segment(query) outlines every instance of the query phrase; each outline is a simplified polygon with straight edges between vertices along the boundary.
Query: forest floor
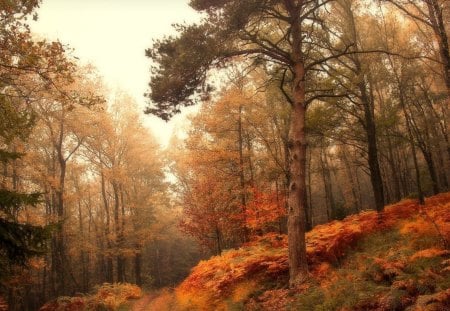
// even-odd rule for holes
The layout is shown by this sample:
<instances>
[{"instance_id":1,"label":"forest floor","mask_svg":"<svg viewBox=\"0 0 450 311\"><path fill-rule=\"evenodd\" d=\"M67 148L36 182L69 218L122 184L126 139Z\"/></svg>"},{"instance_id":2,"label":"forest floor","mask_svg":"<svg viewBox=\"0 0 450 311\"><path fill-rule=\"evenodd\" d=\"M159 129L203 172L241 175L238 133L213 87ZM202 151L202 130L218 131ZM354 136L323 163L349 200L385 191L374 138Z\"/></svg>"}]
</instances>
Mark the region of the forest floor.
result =
<instances>
[{"instance_id":1,"label":"forest floor","mask_svg":"<svg viewBox=\"0 0 450 311\"><path fill-rule=\"evenodd\" d=\"M335 221L317 226L307 234L307 251L310 274L308 280L297 288L288 288L287 238L283 235L269 234L261 237L237 250L229 250L220 255L199 263L185 280L173 291L164 292L149 303L147 310L257 310L280 311L284 310L321 311L405 310L412 311L439 311L450 310L450 252L448 248L450 239L450 192L427 198L425 206L419 206L415 200L405 200L387 207L381 215L373 211L367 211L347 217L342 221Z\"/></svg>"},{"instance_id":2,"label":"forest floor","mask_svg":"<svg viewBox=\"0 0 450 311\"><path fill-rule=\"evenodd\" d=\"M159 293L154 292L152 293L148 293L144 294L142 298L136 301L131 308L131 311L145 311L150 310L149 308L152 303L155 299L155 298L159 296Z\"/></svg>"},{"instance_id":3,"label":"forest floor","mask_svg":"<svg viewBox=\"0 0 450 311\"><path fill-rule=\"evenodd\" d=\"M386 311L396 310L419 311L439 311L450 310L450 192L427 198L425 206L419 206L415 200L405 200L389 206L380 215L373 211L365 211L344 219L317 226L307 234L307 253L310 270L307 281L296 288L288 288L287 236L272 233L260 237L238 249L227 250L223 254L201 262L191 270L191 274L177 287L143 294L140 288L130 284L103 285L95 295L84 298L74 297L48 305L41 311L72 310L91 310L100 303L112 310L151 311L221 310L278 311L289 310L312 311L365 311L369 310ZM69 305L74 307L69 309L60 309Z\"/></svg>"}]
</instances>

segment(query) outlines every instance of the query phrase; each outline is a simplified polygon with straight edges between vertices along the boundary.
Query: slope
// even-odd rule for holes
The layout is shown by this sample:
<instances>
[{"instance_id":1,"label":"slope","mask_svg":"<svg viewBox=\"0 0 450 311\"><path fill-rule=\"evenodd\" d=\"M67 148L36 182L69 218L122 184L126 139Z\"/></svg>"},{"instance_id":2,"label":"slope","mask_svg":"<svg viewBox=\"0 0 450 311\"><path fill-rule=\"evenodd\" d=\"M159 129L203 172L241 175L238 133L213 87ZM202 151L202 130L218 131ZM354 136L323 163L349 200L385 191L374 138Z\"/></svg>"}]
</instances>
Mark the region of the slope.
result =
<instances>
[{"instance_id":1,"label":"slope","mask_svg":"<svg viewBox=\"0 0 450 311\"><path fill-rule=\"evenodd\" d=\"M273 234L263 236L239 249L233 250L199 263L173 293L166 293L155 300L159 310L359 310L444 310L450 306L450 264L448 246L450 238L450 192L426 199L426 206L420 206L413 200L408 200L386 207L382 214L368 211L316 227L307 234L308 258L310 269L309 280L296 289L286 289L288 269L286 236ZM154 310L155 306L150 304L147 310Z\"/></svg>"}]
</instances>

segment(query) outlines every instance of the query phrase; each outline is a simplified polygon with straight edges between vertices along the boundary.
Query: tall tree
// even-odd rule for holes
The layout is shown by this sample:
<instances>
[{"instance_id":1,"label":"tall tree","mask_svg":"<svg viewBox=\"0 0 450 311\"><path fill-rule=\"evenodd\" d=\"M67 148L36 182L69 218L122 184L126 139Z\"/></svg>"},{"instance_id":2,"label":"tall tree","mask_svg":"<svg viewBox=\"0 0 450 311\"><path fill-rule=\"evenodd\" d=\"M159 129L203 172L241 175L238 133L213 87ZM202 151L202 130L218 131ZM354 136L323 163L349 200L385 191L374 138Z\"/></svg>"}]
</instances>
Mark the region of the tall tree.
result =
<instances>
[{"instance_id":1,"label":"tall tree","mask_svg":"<svg viewBox=\"0 0 450 311\"><path fill-rule=\"evenodd\" d=\"M4 277L10 267L16 264L24 265L30 257L44 254L48 235L49 227L44 227L24 220L21 213L31 206L36 207L40 206L41 196L38 192L30 194L17 170L17 163L25 155L17 150L17 146L22 145L27 141L35 123L35 115L31 105L37 98L37 94L48 87L54 80L55 75L64 75L66 68L64 53L61 45L57 43L37 42L32 39L26 21L38 6L39 1L1 1L0 6L0 152L0 158L3 168L0 185L0 279ZM11 306L12 309L17 308L16 304Z\"/></svg>"},{"instance_id":2,"label":"tall tree","mask_svg":"<svg viewBox=\"0 0 450 311\"><path fill-rule=\"evenodd\" d=\"M350 53L343 58L338 60L332 71L332 74L338 82L336 87L342 87L348 95L348 100L341 103L342 108L358 112L354 114L364 130L367 153L367 158L376 209L380 212L384 207L385 203L385 199L382 176L380 167L378 141L378 131L376 121L376 116L375 101L372 82L373 80L370 62L373 56L360 53L367 49L376 50L376 45L361 34L358 25L360 19L365 18L365 23L369 24L371 21L371 17L363 14L360 18L357 14L359 4L357 1L349 0L338 0L333 3L333 11L336 13L332 16L334 31L344 32L343 40L347 45L351 46L350 50L356 53Z\"/></svg>"},{"instance_id":3,"label":"tall tree","mask_svg":"<svg viewBox=\"0 0 450 311\"><path fill-rule=\"evenodd\" d=\"M327 31L323 16L326 12L327 1L316 0L312 1L283 0L273 1L217 1L193 0L190 4L196 10L205 12L206 16L201 25L177 26L180 36L176 38L170 37L157 41L152 48L147 50L147 55L152 58L155 64L152 70L153 75L150 84L151 91L149 95L154 104L150 105L146 111L167 120L180 111L180 107L195 104L195 96L210 88L204 84L211 68L224 65L239 55L254 65L280 66L283 74L279 84L291 105L291 119L289 135L289 201L288 223L290 278L290 285L300 284L307 276L306 245L305 241L306 169L306 148L305 117L309 103L317 98L335 96L330 89L325 91L316 84L309 83L313 77L319 79L320 75L314 75L315 69L333 59L346 53L349 47L344 45L337 49L327 43L339 41L337 35ZM324 40L328 36L329 40Z\"/></svg>"},{"instance_id":4,"label":"tall tree","mask_svg":"<svg viewBox=\"0 0 450 311\"><path fill-rule=\"evenodd\" d=\"M446 1L438 0L421 0L417 1L413 0L384 0L399 9L407 17L432 30L433 37L437 44L437 48L438 62L441 67L442 78L445 84L447 96L447 100L449 100L450 92L450 46L448 30L449 32L449 10L448 4Z\"/></svg>"}]
</instances>

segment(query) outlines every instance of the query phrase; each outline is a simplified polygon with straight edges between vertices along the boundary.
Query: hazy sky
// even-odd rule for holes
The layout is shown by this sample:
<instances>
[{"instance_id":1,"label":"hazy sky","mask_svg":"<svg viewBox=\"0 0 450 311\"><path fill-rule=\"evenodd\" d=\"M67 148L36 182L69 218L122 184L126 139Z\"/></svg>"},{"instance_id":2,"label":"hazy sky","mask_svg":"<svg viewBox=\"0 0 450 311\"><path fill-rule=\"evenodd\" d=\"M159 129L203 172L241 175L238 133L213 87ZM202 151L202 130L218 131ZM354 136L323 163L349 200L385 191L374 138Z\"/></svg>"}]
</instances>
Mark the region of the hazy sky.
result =
<instances>
[{"instance_id":1,"label":"hazy sky","mask_svg":"<svg viewBox=\"0 0 450 311\"><path fill-rule=\"evenodd\" d=\"M82 63L92 63L112 89L117 87L127 92L134 97L142 110L147 100L142 96L147 90L150 62L144 55L145 49L151 46L152 40L174 32L171 26L174 23L191 22L199 19L198 15L187 5L188 0L43 0L38 13L39 17L38 21L31 24L33 32L41 36L51 39L57 39L75 49L75 56L79 57ZM163 145L167 143L173 127L178 127L182 118L176 118L168 124L152 116L143 116L144 123L150 126Z\"/></svg>"}]
</instances>

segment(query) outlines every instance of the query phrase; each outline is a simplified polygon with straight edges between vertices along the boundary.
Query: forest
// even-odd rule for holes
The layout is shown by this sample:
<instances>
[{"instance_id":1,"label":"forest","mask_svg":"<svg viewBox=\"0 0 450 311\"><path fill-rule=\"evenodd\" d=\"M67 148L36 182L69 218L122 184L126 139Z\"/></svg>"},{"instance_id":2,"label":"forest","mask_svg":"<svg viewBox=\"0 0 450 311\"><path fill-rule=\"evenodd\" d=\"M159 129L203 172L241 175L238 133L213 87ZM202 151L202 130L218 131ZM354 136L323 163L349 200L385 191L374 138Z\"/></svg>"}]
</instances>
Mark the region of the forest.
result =
<instances>
[{"instance_id":1,"label":"forest","mask_svg":"<svg viewBox=\"0 0 450 311\"><path fill-rule=\"evenodd\" d=\"M190 0L189 5L202 16L197 24L174 24L176 34L159 37L143 52L150 61L147 92L138 100L123 90L110 88L96 68L75 57L69 42L52 41L35 35L30 29L31 21L37 19L40 0L0 1L0 310L338 310L450 310L450 143L449 139L450 89L450 1L440 0ZM183 127L176 130L164 148L142 120L151 113L168 122L191 106L198 108L187 116ZM137 103L146 101L145 112Z\"/></svg>"}]
</instances>

